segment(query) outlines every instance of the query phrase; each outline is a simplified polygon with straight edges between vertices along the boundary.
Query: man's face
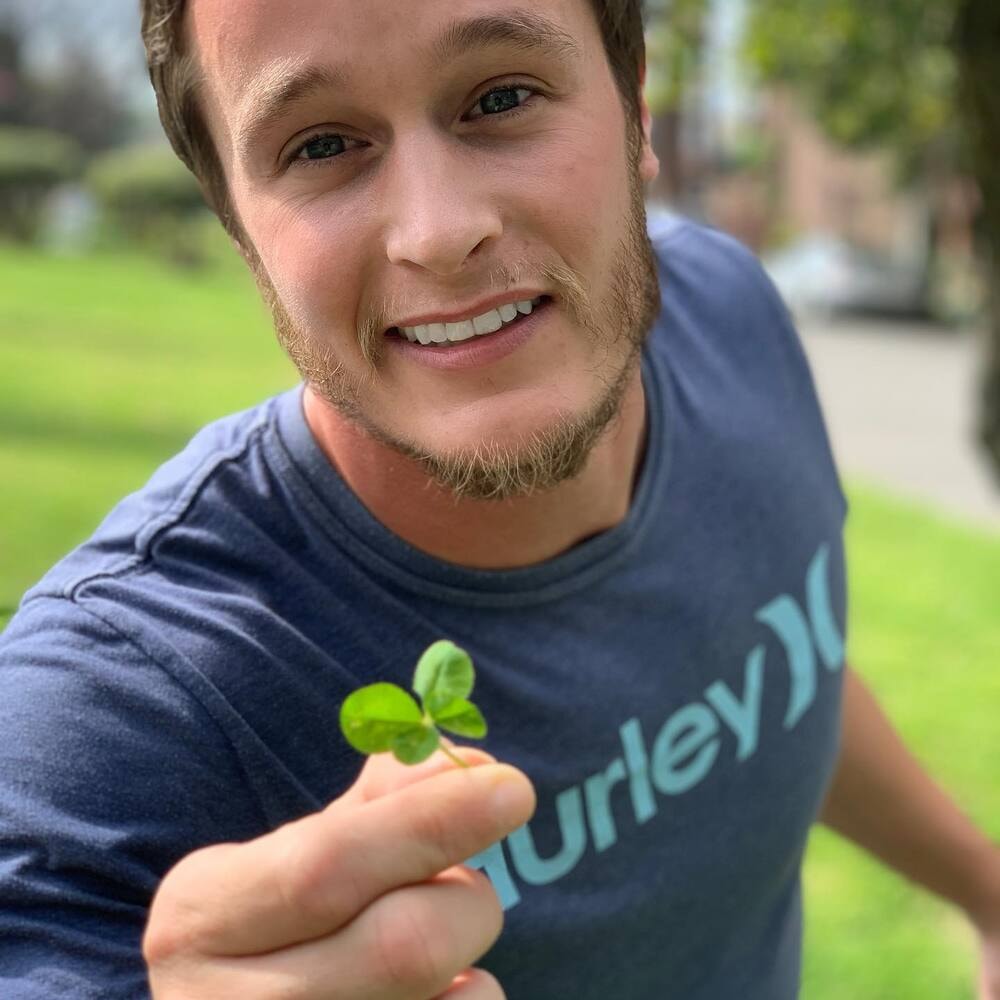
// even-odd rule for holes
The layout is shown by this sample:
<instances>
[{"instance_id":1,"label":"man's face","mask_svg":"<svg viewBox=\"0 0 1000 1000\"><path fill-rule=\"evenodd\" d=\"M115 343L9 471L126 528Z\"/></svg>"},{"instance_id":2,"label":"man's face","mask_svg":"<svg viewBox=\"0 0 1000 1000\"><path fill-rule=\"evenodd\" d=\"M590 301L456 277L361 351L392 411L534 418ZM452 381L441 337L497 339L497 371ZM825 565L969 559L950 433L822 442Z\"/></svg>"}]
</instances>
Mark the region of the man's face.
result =
<instances>
[{"instance_id":1,"label":"man's face","mask_svg":"<svg viewBox=\"0 0 1000 1000\"><path fill-rule=\"evenodd\" d=\"M205 108L257 279L275 317L279 337L313 391L376 439L413 460L457 497L502 499L550 488L578 474L598 437L612 422L637 371L638 352L660 303L655 270L645 228L641 183L655 175L656 163L637 128L630 130L587 0L534 0L520 8L495 0L217 0L192 0L186 24L204 75ZM508 327L455 345L410 345L397 328L482 315L492 307L540 296L541 306ZM440 359L463 355L471 345L495 355L443 367ZM497 352L503 338L517 348Z\"/></svg>"}]
</instances>

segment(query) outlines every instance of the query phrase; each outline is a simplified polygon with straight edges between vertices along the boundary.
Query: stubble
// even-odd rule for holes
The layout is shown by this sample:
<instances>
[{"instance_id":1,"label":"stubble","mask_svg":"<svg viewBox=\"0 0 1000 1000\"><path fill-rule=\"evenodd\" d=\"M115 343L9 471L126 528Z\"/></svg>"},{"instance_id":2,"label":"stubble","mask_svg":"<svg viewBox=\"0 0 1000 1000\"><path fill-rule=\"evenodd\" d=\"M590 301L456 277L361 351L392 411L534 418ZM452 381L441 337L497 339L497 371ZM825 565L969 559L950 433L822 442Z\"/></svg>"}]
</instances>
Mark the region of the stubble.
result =
<instances>
[{"instance_id":1,"label":"stubble","mask_svg":"<svg viewBox=\"0 0 1000 1000\"><path fill-rule=\"evenodd\" d=\"M598 369L610 364L612 369L602 376L603 390L588 411L577 415L563 415L524 438L513 441L484 440L469 449L435 451L395 435L372 421L364 406L365 393L378 381L386 348L383 332L393 312L393 303L384 303L365 319L356 333L366 368L362 377L353 374L338 360L329 343L298 325L284 306L258 259L250 258L251 267L264 300L272 314L277 338L305 381L318 396L374 439L415 463L435 483L452 494L455 500L508 500L549 491L580 474L600 437L613 427L640 361L642 347L660 309L660 292L654 254L648 238L642 188L638 173L638 138L634 125L629 131L630 208L613 258L611 287L604 303L595 306L581 276L566 265L522 261L506 262L490 273L490 285L499 288L515 287L524 276L545 282L571 322L594 343L605 347L605 356Z\"/></svg>"}]
</instances>

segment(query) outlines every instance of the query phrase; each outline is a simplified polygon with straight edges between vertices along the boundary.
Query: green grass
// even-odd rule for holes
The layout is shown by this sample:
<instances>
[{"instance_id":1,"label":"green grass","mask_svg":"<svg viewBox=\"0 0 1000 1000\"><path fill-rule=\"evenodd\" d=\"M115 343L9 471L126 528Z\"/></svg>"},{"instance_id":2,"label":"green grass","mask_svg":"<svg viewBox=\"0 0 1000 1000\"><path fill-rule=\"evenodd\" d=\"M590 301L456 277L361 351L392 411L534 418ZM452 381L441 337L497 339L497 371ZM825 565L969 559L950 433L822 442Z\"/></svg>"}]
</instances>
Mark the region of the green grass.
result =
<instances>
[{"instance_id":1,"label":"green grass","mask_svg":"<svg viewBox=\"0 0 1000 1000\"><path fill-rule=\"evenodd\" d=\"M3 472L3 522L0 526L0 628L22 594L56 560L89 535L116 500L137 488L204 423L294 384L298 377L277 346L251 283L236 263L205 274L185 275L136 257L54 258L0 248L0 466ZM855 484L848 526L851 596L849 658L875 692L909 746L968 812L995 838L1000 840L1000 749L996 721L1000 704L1000 614L1000 540ZM964 919L951 908L907 883L823 828L815 828L807 857L804 1000L973 1000L974 941Z\"/></svg>"},{"instance_id":2,"label":"green grass","mask_svg":"<svg viewBox=\"0 0 1000 1000\"><path fill-rule=\"evenodd\" d=\"M849 659L868 684L907 745L936 780L994 840L1000 841L1000 742L997 722L1000 704L1000 536L979 531L855 484L850 490L851 507L847 533L850 584ZM965 918L954 908L902 879L826 828L815 827L805 865L806 923L803 1000L839 1000L848 996L874 1000L972 1000L977 943Z\"/></svg>"}]
</instances>

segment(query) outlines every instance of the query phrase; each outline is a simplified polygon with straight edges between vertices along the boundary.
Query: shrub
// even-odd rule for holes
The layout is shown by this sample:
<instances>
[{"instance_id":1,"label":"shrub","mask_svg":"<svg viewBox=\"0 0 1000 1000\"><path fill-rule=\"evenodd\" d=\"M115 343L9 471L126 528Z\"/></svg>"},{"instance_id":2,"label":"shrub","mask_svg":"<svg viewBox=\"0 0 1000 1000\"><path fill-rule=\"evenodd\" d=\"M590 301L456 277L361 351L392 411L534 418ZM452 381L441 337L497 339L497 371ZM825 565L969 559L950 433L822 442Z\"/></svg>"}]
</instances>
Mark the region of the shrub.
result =
<instances>
[{"instance_id":1,"label":"shrub","mask_svg":"<svg viewBox=\"0 0 1000 1000\"><path fill-rule=\"evenodd\" d=\"M79 175L82 167L82 151L75 141L59 133L42 129L0 125L0 233L20 242L32 242L39 236L46 198L53 188Z\"/></svg>"},{"instance_id":2,"label":"shrub","mask_svg":"<svg viewBox=\"0 0 1000 1000\"><path fill-rule=\"evenodd\" d=\"M198 183L167 147L149 147L132 147L113 151L94 160L87 174L87 182L112 230L119 235L160 256L165 256L177 263L195 266L203 263L202 241L199 223L208 211Z\"/></svg>"}]
</instances>

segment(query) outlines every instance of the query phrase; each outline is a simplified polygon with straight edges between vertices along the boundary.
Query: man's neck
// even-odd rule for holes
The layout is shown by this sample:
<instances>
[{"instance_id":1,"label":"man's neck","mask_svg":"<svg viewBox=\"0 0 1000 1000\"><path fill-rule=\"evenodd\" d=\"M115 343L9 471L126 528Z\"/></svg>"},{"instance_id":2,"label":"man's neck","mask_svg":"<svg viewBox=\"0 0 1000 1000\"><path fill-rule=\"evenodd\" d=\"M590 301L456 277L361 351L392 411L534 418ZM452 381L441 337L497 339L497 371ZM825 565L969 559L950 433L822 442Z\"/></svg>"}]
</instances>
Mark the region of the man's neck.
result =
<instances>
[{"instance_id":1,"label":"man's neck","mask_svg":"<svg viewBox=\"0 0 1000 1000\"><path fill-rule=\"evenodd\" d=\"M453 494L428 481L428 475L413 462L375 440L306 388L303 401L306 421L324 454L369 512L389 530L423 552L452 563L472 568L501 570L524 567L543 562L620 523L628 513L644 457L647 434L645 399L639 366L625 397L619 417L596 444L579 476L546 493L507 501L454 500Z\"/></svg>"}]
</instances>

